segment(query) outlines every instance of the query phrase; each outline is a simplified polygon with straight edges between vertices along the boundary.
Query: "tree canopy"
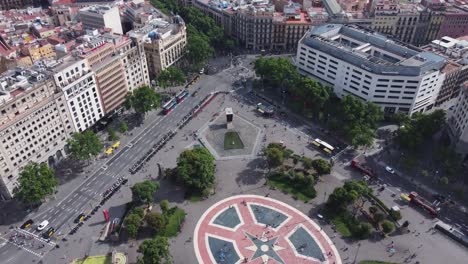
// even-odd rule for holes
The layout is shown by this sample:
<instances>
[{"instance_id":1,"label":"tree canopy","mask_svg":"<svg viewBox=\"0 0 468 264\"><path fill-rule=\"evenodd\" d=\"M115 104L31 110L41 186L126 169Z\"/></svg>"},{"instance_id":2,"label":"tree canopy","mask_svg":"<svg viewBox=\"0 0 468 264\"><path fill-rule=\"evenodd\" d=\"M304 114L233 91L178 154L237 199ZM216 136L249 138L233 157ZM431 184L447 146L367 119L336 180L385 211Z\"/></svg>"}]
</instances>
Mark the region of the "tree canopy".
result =
<instances>
[{"instance_id":1,"label":"tree canopy","mask_svg":"<svg viewBox=\"0 0 468 264\"><path fill-rule=\"evenodd\" d=\"M273 147L268 147L264 150L268 165L271 168L275 168L283 164L284 158L283 151L280 149Z\"/></svg>"},{"instance_id":2,"label":"tree canopy","mask_svg":"<svg viewBox=\"0 0 468 264\"><path fill-rule=\"evenodd\" d=\"M261 78L269 83L271 87L277 87L283 90L293 87L297 82L301 78L295 67L288 58L265 58L261 57L255 61L254 70Z\"/></svg>"},{"instance_id":3,"label":"tree canopy","mask_svg":"<svg viewBox=\"0 0 468 264\"><path fill-rule=\"evenodd\" d=\"M146 203L151 203L153 200L154 193L158 190L160 186L159 183L148 180L146 180L146 181L138 183L137 183L131 187L132 194L134 200Z\"/></svg>"},{"instance_id":4,"label":"tree canopy","mask_svg":"<svg viewBox=\"0 0 468 264\"><path fill-rule=\"evenodd\" d=\"M80 133L78 132L74 133L70 139L69 138L67 142L71 156L74 160L89 160L97 155L101 152L103 147L101 142L98 136L94 132L90 130L85 131Z\"/></svg>"},{"instance_id":5,"label":"tree canopy","mask_svg":"<svg viewBox=\"0 0 468 264\"><path fill-rule=\"evenodd\" d=\"M329 197L326 204L328 208L337 212L345 210L347 206L354 203L361 195L367 194L371 191L367 185L364 181L348 181L341 187L336 188L333 192Z\"/></svg>"},{"instance_id":6,"label":"tree canopy","mask_svg":"<svg viewBox=\"0 0 468 264\"><path fill-rule=\"evenodd\" d=\"M53 194L55 189L58 184L58 180L55 175L54 171L50 168L45 163L41 164L35 163L30 163L24 167L19 176L18 182L20 184L19 188L15 190L15 196L23 203L28 206L40 204L44 198L48 195Z\"/></svg>"},{"instance_id":7,"label":"tree canopy","mask_svg":"<svg viewBox=\"0 0 468 264\"><path fill-rule=\"evenodd\" d=\"M142 220L142 216L136 213L130 213L125 219L125 226L128 233L129 237L134 238L136 238L138 234L138 231L141 225L143 218Z\"/></svg>"},{"instance_id":8,"label":"tree canopy","mask_svg":"<svg viewBox=\"0 0 468 264\"><path fill-rule=\"evenodd\" d=\"M200 148L190 149L192 150L186 150L180 154L177 160L177 173L180 178L190 187L196 189L194 190L202 191L208 188L213 184L215 179L214 174L215 171L214 158L209 151L205 148L198 147Z\"/></svg>"},{"instance_id":9,"label":"tree canopy","mask_svg":"<svg viewBox=\"0 0 468 264\"><path fill-rule=\"evenodd\" d=\"M147 86L144 86L137 89L130 93L126 96L126 102L125 104L127 108L133 108L137 112L141 114L145 114L153 109L159 107L161 102L161 98L159 94L155 92L155 90Z\"/></svg>"},{"instance_id":10,"label":"tree canopy","mask_svg":"<svg viewBox=\"0 0 468 264\"><path fill-rule=\"evenodd\" d=\"M400 145L404 148L411 151L416 151L425 141L430 139L438 130L440 130L445 122L445 112L442 110L437 110L433 112L428 114L416 113L412 115L411 119L407 120L401 125L399 129L397 138Z\"/></svg>"},{"instance_id":11,"label":"tree canopy","mask_svg":"<svg viewBox=\"0 0 468 264\"><path fill-rule=\"evenodd\" d=\"M316 170L319 175L330 174L331 170L331 164L325 160L321 159L316 159L312 161L312 167Z\"/></svg>"},{"instance_id":12,"label":"tree canopy","mask_svg":"<svg viewBox=\"0 0 468 264\"><path fill-rule=\"evenodd\" d=\"M146 221L147 223L153 230L157 234L161 233L165 228L167 224L167 220L165 216L163 214L156 212L150 212L146 217Z\"/></svg>"},{"instance_id":13,"label":"tree canopy","mask_svg":"<svg viewBox=\"0 0 468 264\"><path fill-rule=\"evenodd\" d=\"M171 263L171 258L169 248L169 243L167 238L162 236L158 236L154 238L149 240L145 240L138 248L138 252L142 253L143 256L138 259L138 264L154 264Z\"/></svg>"},{"instance_id":14,"label":"tree canopy","mask_svg":"<svg viewBox=\"0 0 468 264\"><path fill-rule=\"evenodd\" d=\"M184 73L178 68L174 66L173 66L161 71L158 77L158 82L161 87L165 88L169 86L175 86L184 84L186 77Z\"/></svg>"},{"instance_id":15,"label":"tree canopy","mask_svg":"<svg viewBox=\"0 0 468 264\"><path fill-rule=\"evenodd\" d=\"M189 35L187 46L187 57L189 62L193 64L195 68L199 68L212 56L214 52L213 48L209 45L208 41L202 36L198 34Z\"/></svg>"}]
</instances>

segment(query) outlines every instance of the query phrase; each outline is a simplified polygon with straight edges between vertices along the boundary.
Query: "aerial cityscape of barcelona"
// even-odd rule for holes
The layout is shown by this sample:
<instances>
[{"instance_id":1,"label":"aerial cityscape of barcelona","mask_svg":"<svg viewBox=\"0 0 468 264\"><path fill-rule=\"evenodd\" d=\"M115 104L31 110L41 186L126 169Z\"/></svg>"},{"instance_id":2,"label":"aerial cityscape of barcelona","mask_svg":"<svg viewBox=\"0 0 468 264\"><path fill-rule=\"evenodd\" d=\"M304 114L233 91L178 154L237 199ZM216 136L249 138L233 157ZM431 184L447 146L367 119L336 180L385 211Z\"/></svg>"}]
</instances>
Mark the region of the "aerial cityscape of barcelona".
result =
<instances>
[{"instance_id":1,"label":"aerial cityscape of barcelona","mask_svg":"<svg viewBox=\"0 0 468 264\"><path fill-rule=\"evenodd\" d=\"M0 264L417 264L468 264L468 0L0 0Z\"/></svg>"}]
</instances>

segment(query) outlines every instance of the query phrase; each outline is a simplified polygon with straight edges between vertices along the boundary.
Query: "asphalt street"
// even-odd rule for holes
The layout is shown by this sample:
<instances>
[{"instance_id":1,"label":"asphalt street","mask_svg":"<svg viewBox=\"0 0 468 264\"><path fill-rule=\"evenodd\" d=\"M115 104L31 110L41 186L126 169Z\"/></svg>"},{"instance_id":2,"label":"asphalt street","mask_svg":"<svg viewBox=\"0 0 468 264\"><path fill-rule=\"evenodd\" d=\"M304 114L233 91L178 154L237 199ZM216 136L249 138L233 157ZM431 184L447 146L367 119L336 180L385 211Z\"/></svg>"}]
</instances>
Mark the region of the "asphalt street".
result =
<instances>
[{"instance_id":1,"label":"asphalt street","mask_svg":"<svg viewBox=\"0 0 468 264\"><path fill-rule=\"evenodd\" d=\"M217 77L204 75L196 84L191 86L190 90L192 90L200 88L196 97L189 96L169 114L165 116L159 115L153 120L145 120L146 128L137 135L134 135L133 140L125 146L122 146L119 151L110 156L103 166L95 172L90 174L86 179L63 199L59 201L51 201L57 203L45 211L30 217L36 223L25 231L39 238L42 233L36 229L38 224L45 220L49 221L47 228L53 227L56 230L53 239L58 241L66 236L75 225L72 221L81 213L89 213L101 200L101 194L113 184L120 177L130 177L128 171L130 167L142 157L163 134L175 129L177 123L208 94L217 90L215 78ZM9 242L9 238L15 230L11 230L0 238L0 256L4 261L1 263L20 263L31 262L26 260L41 258L42 255L26 248ZM41 250L42 254L45 254L54 247L48 247ZM95 217L101 217L99 211Z\"/></svg>"}]
</instances>

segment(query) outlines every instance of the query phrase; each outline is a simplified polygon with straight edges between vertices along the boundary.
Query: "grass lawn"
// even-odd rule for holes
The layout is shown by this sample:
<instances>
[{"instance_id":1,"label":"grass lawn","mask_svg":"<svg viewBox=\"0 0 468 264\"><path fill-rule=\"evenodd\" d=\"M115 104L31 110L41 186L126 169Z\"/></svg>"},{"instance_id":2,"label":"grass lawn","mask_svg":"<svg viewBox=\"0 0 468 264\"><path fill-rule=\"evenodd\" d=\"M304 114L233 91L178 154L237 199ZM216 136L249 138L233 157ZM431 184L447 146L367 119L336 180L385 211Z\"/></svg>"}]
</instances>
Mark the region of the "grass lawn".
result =
<instances>
[{"instance_id":1,"label":"grass lawn","mask_svg":"<svg viewBox=\"0 0 468 264\"><path fill-rule=\"evenodd\" d=\"M360 261L359 264L397 264L395 263L388 262L378 261L370 260L366 260L364 261Z\"/></svg>"},{"instance_id":2,"label":"grass lawn","mask_svg":"<svg viewBox=\"0 0 468 264\"><path fill-rule=\"evenodd\" d=\"M225 133L224 142L224 148L225 150L236 149L243 149L244 147L243 143L239 136L237 132L231 131Z\"/></svg>"},{"instance_id":3,"label":"grass lawn","mask_svg":"<svg viewBox=\"0 0 468 264\"><path fill-rule=\"evenodd\" d=\"M170 237L176 236L180 230L182 224L185 218L185 212L183 209L179 208L175 208L175 209L170 215L168 219L168 223L165 230L165 236Z\"/></svg>"},{"instance_id":4,"label":"grass lawn","mask_svg":"<svg viewBox=\"0 0 468 264\"><path fill-rule=\"evenodd\" d=\"M331 222L335 225L338 232L344 237L349 237L352 235L351 232L347 226L342 220L340 217L335 217Z\"/></svg>"},{"instance_id":5,"label":"grass lawn","mask_svg":"<svg viewBox=\"0 0 468 264\"><path fill-rule=\"evenodd\" d=\"M298 188L289 182L287 182L283 180L271 177L268 180L268 185L276 188L286 193L288 193L292 195L298 199L302 201L307 202L312 199L316 197L314 196L316 195L312 196L305 194L301 188Z\"/></svg>"},{"instance_id":6,"label":"grass lawn","mask_svg":"<svg viewBox=\"0 0 468 264\"><path fill-rule=\"evenodd\" d=\"M91 256L84 259L79 259L74 261L73 264L111 264L112 261L111 256Z\"/></svg>"}]
</instances>

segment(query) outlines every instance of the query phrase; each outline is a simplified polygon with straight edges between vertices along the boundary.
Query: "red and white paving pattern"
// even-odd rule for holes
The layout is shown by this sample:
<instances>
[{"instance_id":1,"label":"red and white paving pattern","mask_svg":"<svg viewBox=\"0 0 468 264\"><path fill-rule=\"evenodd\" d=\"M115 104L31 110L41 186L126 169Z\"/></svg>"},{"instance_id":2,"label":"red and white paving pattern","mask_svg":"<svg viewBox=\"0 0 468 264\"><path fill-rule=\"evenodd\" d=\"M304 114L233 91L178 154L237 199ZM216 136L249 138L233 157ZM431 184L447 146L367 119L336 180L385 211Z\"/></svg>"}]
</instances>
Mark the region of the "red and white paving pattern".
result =
<instances>
[{"instance_id":1,"label":"red and white paving pattern","mask_svg":"<svg viewBox=\"0 0 468 264\"><path fill-rule=\"evenodd\" d=\"M241 258L235 263L251 263L255 264L266 263L298 263L311 263L342 264L341 259L337 250L330 239L317 224L304 214L298 210L280 201L262 196L252 195L240 195L224 199L211 206L202 216L196 225L194 236L194 243L195 253L199 262L204 264L219 263L228 263L228 261L219 261L218 257L213 255L210 248L209 242L209 237L223 240L232 243L237 254ZM298 228L303 228L315 241L322 251L323 259L321 260L300 254L289 238ZM253 213L250 205L256 205L273 209L278 212L289 217L277 227L268 227L263 224L258 223ZM240 224L232 228L222 226L213 222L216 217L229 208L235 208L240 219ZM257 246L263 242L274 241L274 244L269 251L281 258L280 261L266 254L262 255L262 251L266 252L268 246L263 245ZM250 236L256 237L252 240ZM260 242L255 244L253 241Z\"/></svg>"}]
</instances>

